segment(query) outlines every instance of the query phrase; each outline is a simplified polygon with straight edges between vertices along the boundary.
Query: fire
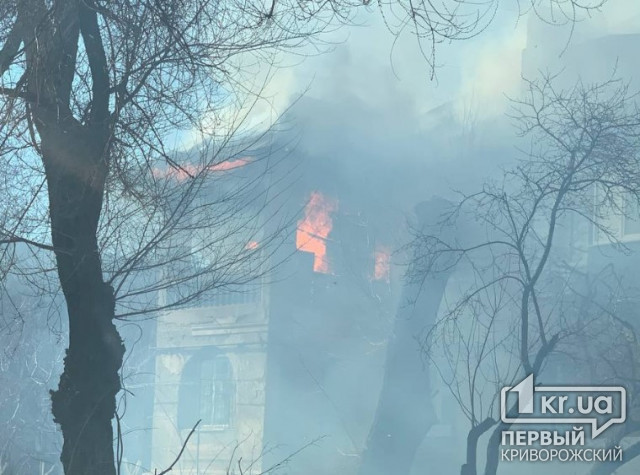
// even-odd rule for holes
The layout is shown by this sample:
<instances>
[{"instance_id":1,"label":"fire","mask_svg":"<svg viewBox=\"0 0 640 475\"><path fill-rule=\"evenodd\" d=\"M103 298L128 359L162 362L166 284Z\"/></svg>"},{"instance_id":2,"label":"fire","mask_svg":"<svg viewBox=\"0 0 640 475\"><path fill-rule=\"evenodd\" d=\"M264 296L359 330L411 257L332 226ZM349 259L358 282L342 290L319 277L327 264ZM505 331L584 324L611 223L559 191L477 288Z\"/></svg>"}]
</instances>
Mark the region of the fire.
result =
<instances>
[{"instance_id":1,"label":"fire","mask_svg":"<svg viewBox=\"0 0 640 475\"><path fill-rule=\"evenodd\" d=\"M240 158L233 160L228 160L204 167L190 164L183 165L179 168L170 168L166 170L162 170L155 168L152 171L153 175L158 178L169 177L177 179L179 181L183 181L188 178L193 177L204 171L219 172L229 171L247 165L251 161L247 158Z\"/></svg>"},{"instance_id":2,"label":"fire","mask_svg":"<svg viewBox=\"0 0 640 475\"><path fill-rule=\"evenodd\" d=\"M226 171L231 170L242 167L248 164L249 160L245 158L240 158L240 159L224 161L207 167L210 171Z\"/></svg>"},{"instance_id":3,"label":"fire","mask_svg":"<svg viewBox=\"0 0 640 475\"><path fill-rule=\"evenodd\" d=\"M333 225L331 214L338 209L338 205L337 201L325 196L319 192L315 191L311 193L308 203L305 205L304 217L299 221L296 236L296 246L298 250L309 252L314 254L314 260L313 271L321 273L329 273L330 271L327 256L326 241L332 229Z\"/></svg>"},{"instance_id":4,"label":"fire","mask_svg":"<svg viewBox=\"0 0 640 475\"><path fill-rule=\"evenodd\" d=\"M389 282L390 274L390 268L391 254L389 248L385 246L378 246L374 252L374 267L373 280L381 280Z\"/></svg>"}]
</instances>

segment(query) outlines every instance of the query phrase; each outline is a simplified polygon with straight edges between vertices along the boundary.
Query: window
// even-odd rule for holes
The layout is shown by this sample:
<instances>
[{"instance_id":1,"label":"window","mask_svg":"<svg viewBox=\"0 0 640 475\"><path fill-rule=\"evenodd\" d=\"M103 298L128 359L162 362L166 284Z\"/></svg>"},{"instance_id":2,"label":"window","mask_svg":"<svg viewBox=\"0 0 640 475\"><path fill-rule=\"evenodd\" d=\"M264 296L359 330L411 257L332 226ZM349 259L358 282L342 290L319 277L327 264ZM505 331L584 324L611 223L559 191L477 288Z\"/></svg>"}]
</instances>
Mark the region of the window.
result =
<instances>
[{"instance_id":1,"label":"window","mask_svg":"<svg viewBox=\"0 0 640 475\"><path fill-rule=\"evenodd\" d=\"M230 425L234 388L233 376L230 362L228 358L224 356L218 356L212 359L207 359L203 360L200 366L200 416L204 425L209 425L223 428Z\"/></svg>"},{"instance_id":2,"label":"window","mask_svg":"<svg viewBox=\"0 0 640 475\"><path fill-rule=\"evenodd\" d=\"M619 238L621 234L621 215L618 208L622 205L619 199L612 199L606 196L605 192L599 185L594 188L594 217L597 224L594 229L594 243L599 244L606 244L610 242L609 234L615 238Z\"/></svg>"},{"instance_id":3,"label":"window","mask_svg":"<svg viewBox=\"0 0 640 475\"><path fill-rule=\"evenodd\" d=\"M640 211L637 200L631 195L620 193L606 197L603 190L597 188L595 195L595 206L594 211L597 224L595 231L594 238L595 243L600 244L608 243L611 239L627 241L640 239Z\"/></svg>"},{"instance_id":4,"label":"window","mask_svg":"<svg viewBox=\"0 0 640 475\"><path fill-rule=\"evenodd\" d=\"M638 208L638 204L636 199L630 196L629 195L625 201L623 233L623 236L640 235L640 211Z\"/></svg>"},{"instance_id":5,"label":"window","mask_svg":"<svg viewBox=\"0 0 640 475\"><path fill-rule=\"evenodd\" d=\"M199 350L187 360L182 371L179 394L178 405L177 424L180 429L191 429L197 420L203 420L201 425L220 430L230 427L235 401L235 384L233 370L230 359L217 351L215 347L206 347Z\"/></svg>"}]
</instances>

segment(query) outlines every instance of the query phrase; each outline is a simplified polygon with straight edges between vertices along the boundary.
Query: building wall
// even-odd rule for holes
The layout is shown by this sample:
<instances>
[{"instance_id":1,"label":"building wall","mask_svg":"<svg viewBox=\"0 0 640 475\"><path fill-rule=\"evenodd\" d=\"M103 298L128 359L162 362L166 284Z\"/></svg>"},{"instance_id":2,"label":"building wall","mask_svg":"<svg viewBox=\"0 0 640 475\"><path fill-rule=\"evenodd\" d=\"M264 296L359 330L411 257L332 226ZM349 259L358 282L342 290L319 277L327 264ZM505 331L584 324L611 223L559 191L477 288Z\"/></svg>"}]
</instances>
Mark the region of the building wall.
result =
<instances>
[{"instance_id":1,"label":"building wall","mask_svg":"<svg viewBox=\"0 0 640 475\"><path fill-rule=\"evenodd\" d=\"M157 325L156 387L153 414L152 457L154 468L167 468L175 459L192 427L202 415L198 378L202 377L196 368L198 362L220 356L228 358L231 367L233 382L230 401L231 406L228 426L216 426L202 422L187 445L185 452L174 470L178 474L226 474L230 465L236 469L239 459L245 468L252 465L245 473L259 473L261 466L263 423L265 404L266 331L267 325L266 300L261 298L257 302L251 303L201 307L168 312L159 317Z\"/></svg>"}]
</instances>

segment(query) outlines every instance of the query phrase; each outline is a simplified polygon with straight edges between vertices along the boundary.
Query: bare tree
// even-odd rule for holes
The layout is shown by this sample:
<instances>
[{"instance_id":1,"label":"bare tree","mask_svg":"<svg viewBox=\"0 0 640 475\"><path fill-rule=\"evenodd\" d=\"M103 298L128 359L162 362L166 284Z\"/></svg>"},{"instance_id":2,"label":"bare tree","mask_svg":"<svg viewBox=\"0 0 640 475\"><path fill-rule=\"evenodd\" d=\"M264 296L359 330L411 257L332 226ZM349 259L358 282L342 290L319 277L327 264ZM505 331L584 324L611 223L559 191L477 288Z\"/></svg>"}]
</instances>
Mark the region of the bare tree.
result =
<instances>
[{"instance_id":1,"label":"bare tree","mask_svg":"<svg viewBox=\"0 0 640 475\"><path fill-rule=\"evenodd\" d=\"M587 304L583 272L588 232L590 227L619 247L623 246L615 232L607 225L609 212L631 213L620 205L621 196L636 203L640 200L640 111L626 85L617 80L589 86L580 83L568 90L556 89L553 77L546 76L539 80L527 81L528 91L524 99L514 102L513 118L529 146L523 157L496 182L486 183L481 191L465 196L430 230L419 233L413 243L418 257L413 264L412 276L419 281L456 268L457 278L450 285L446 306L427 337L425 350L437 366L471 425L463 474L476 474L476 449L479 436L495 426L497 389L527 375L540 372L552 354L576 343L576 335L596 334L603 321L602 305L595 310ZM500 433L505 427L500 423L490 437L485 473L492 474L497 470ZM444 239L442 228L467 226L472 232L454 234L455 239ZM582 236L583 248L576 241L575 236Z\"/></svg>"},{"instance_id":2,"label":"bare tree","mask_svg":"<svg viewBox=\"0 0 640 475\"><path fill-rule=\"evenodd\" d=\"M114 474L112 422L124 347L113 321L117 314L131 316L153 308L152 303L140 308L135 297L175 285L160 271L144 291L144 277L133 278L138 270L160 270L164 264L194 255L188 249L176 257L173 245L164 245L177 227L190 232L185 216L217 210L218 202L195 206L198 187L226 161L241 159L231 139L243 122L236 113L251 71L245 69L272 51L300 46L332 24L348 21L359 2L344 1L314 2L260 2L192 0L106 2L98 0L6 0L0 6L1 137L2 169L6 180L1 237L5 258L16 245L25 245L38 254L40 276L54 274L53 288L60 286L67 305L69 344L59 388L52 393L53 414L64 435L62 462L67 474ZM444 40L471 37L487 25L498 2L414 2L401 0L380 6L398 21L388 26L404 31L408 24L425 48L425 57L432 61L435 45ZM234 217L230 228L238 230L242 219L223 211L207 229L220 229L221 237L195 247L203 252L216 248L215 259L187 280L196 290L180 295L178 305L229 279L238 261L249 262L245 247L232 246L225 217ZM172 155L169 145L176 132L201 131L214 151L200 154L195 163ZM556 0L570 18L575 12L599 5ZM42 285L33 272L8 259L13 268L37 285ZM178 185L167 174L159 179L156 171L169 169L187 178Z\"/></svg>"}]
</instances>

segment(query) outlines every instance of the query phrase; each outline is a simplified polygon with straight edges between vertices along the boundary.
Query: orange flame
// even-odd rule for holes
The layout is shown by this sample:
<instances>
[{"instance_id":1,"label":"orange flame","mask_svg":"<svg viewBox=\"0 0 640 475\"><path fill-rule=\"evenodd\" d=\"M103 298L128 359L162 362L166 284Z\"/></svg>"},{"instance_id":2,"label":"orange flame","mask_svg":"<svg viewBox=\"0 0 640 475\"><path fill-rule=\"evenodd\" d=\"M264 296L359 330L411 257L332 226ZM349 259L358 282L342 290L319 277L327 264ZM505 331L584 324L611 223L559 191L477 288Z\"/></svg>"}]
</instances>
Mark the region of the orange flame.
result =
<instances>
[{"instance_id":1,"label":"orange flame","mask_svg":"<svg viewBox=\"0 0 640 475\"><path fill-rule=\"evenodd\" d=\"M337 201L326 197L321 192L313 191L304 210L304 218L299 221L296 236L296 246L298 250L309 252L314 254L314 260L313 271L321 273L329 273L330 271L327 256L326 241L333 226L331 215L338 207Z\"/></svg>"},{"instance_id":2,"label":"orange flame","mask_svg":"<svg viewBox=\"0 0 640 475\"><path fill-rule=\"evenodd\" d=\"M390 277L390 272L391 254L389 248L385 246L378 246L374 252L374 269L373 280L382 280L388 282Z\"/></svg>"},{"instance_id":3,"label":"orange flame","mask_svg":"<svg viewBox=\"0 0 640 475\"><path fill-rule=\"evenodd\" d=\"M161 178L168 177L177 179L179 181L183 181L188 178L196 176L203 171L220 172L227 171L242 167L251 162L246 157L234 160L228 160L204 167L190 164L183 165L179 168L171 168L164 170L162 170L155 168L151 171L156 178Z\"/></svg>"},{"instance_id":4,"label":"orange flame","mask_svg":"<svg viewBox=\"0 0 640 475\"><path fill-rule=\"evenodd\" d=\"M224 161L207 167L209 171L226 171L231 170L242 167L248 164L249 160L245 158L240 158L240 159Z\"/></svg>"}]
</instances>

